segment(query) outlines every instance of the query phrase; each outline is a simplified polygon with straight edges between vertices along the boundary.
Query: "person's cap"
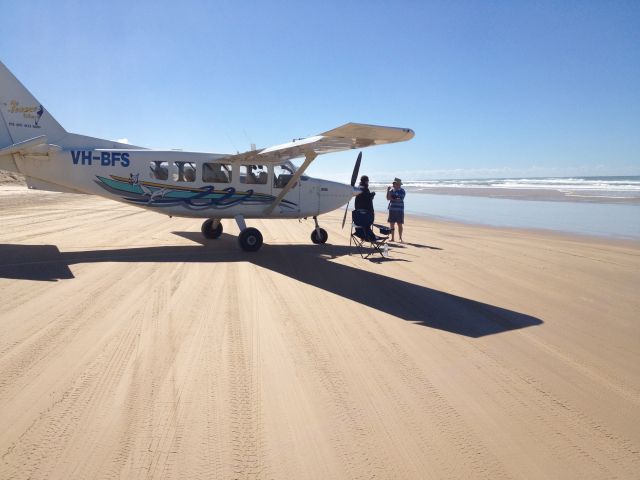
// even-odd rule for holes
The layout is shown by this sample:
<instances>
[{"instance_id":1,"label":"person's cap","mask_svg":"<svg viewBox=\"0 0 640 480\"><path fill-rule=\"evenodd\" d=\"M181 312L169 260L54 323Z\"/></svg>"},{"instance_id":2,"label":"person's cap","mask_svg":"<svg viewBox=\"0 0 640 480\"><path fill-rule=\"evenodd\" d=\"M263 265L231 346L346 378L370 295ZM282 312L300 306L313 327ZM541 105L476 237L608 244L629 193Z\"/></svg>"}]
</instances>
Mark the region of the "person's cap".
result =
<instances>
[{"instance_id":1,"label":"person's cap","mask_svg":"<svg viewBox=\"0 0 640 480\"><path fill-rule=\"evenodd\" d=\"M369 177L365 175L363 175L362 177L361 175L360 181L363 182L367 182L368 184L369 180Z\"/></svg>"},{"instance_id":2,"label":"person's cap","mask_svg":"<svg viewBox=\"0 0 640 480\"><path fill-rule=\"evenodd\" d=\"M399 183L397 184L402 185L402 183L401 179L400 179L396 177L393 182L394 183Z\"/></svg>"}]
</instances>

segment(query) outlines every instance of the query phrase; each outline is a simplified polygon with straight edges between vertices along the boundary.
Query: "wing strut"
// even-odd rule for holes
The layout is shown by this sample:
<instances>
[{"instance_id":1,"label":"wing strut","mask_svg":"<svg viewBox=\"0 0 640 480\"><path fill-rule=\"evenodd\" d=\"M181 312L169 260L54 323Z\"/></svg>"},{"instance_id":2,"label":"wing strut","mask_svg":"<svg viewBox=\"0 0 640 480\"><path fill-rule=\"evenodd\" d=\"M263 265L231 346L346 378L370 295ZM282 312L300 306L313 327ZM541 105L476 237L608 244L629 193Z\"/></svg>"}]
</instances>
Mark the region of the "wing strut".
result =
<instances>
[{"instance_id":1,"label":"wing strut","mask_svg":"<svg viewBox=\"0 0 640 480\"><path fill-rule=\"evenodd\" d=\"M312 150L305 152L305 160L302 165L298 168L289 181L274 201L266 208L264 212L265 216L269 216L273 211L280 203L284 197L297 183L304 172L313 160L317 157L317 153Z\"/></svg>"}]
</instances>

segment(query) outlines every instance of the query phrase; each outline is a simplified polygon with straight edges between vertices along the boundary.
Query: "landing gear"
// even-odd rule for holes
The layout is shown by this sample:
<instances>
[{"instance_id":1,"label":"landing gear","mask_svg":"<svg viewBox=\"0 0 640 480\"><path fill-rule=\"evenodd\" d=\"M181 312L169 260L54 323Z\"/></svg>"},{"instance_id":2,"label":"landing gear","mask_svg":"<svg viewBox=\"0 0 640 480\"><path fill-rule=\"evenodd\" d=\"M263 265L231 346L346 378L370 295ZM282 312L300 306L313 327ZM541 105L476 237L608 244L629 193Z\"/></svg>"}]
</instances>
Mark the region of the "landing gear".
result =
<instances>
[{"instance_id":1,"label":"landing gear","mask_svg":"<svg viewBox=\"0 0 640 480\"><path fill-rule=\"evenodd\" d=\"M258 229L251 227L246 227L246 224L242 215L237 215L235 219L241 231L238 237L239 246L245 251L252 252L259 250L263 243L263 239L262 235Z\"/></svg>"},{"instance_id":2,"label":"landing gear","mask_svg":"<svg viewBox=\"0 0 640 480\"><path fill-rule=\"evenodd\" d=\"M263 243L263 238L260 232L255 228L249 227L242 231L239 236L238 239L240 245L243 250L249 252L253 252L259 250Z\"/></svg>"},{"instance_id":3,"label":"landing gear","mask_svg":"<svg viewBox=\"0 0 640 480\"><path fill-rule=\"evenodd\" d=\"M325 244L328 239L328 233L322 228L320 228L316 216L313 217L315 224L315 228L311 234L311 239L314 244Z\"/></svg>"},{"instance_id":4,"label":"landing gear","mask_svg":"<svg viewBox=\"0 0 640 480\"><path fill-rule=\"evenodd\" d=\"M325 229L319 228L314 230L313 230L311 234L311 239L314 244L325 244L328 238L328 234Z\"/></svg>"},{"instance_id":5,"label":"landing gear","mask_svg":"<svg viewBox=\"0 0 640 480\"><path fill-rule=\"evenodd\" d=\"M207 219L202 225L201 230L204 237L208 239L216 239L220 237L223 231L223 228L220 219L212 218L214 219Z\"/></svg>"}]
</instances>

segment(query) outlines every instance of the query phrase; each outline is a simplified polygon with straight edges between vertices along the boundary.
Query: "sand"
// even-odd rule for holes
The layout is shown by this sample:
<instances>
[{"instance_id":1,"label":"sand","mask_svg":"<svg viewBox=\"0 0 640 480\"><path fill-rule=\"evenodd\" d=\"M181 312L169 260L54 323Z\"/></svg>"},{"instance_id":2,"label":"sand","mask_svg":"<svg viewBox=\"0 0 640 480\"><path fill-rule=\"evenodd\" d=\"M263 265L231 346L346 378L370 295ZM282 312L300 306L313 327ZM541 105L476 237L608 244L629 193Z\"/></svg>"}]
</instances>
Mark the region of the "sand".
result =
<instances>
[{"instance_id":1,"label":"sand","mask_svg":"<svg viewBox=\"0 0 640 480\"><path fill-rule=\"evenodd\" d=\"M3 170L0 170L0 186L5 185L26 185L26 181L25 176L21 174L16 172L11 172Z\"/></svg>"},{"instance_id":2,"label":"sand","mask_svg":"<svg viewBox=\"0 0 640 480\"><path fill-rule=\"evenodd\" d=\"M638 478L640 463L640 244L520 230L488 228L408 218L404 245L392 247L390 261L375 263L350 254L347 230L340 230L340 211L321 218L331 244L316 246L309 241L312 222L270 220L248 222L262 231L266 244L260 252L246 255L237 248L235 223L223 220L225 234L217 241L203 241L199 233L200 221L167 217L94 197L26 192L21 187L1 188L0 209L0 479L177 478L333 478Z\"/></svg>"}]
</instances>

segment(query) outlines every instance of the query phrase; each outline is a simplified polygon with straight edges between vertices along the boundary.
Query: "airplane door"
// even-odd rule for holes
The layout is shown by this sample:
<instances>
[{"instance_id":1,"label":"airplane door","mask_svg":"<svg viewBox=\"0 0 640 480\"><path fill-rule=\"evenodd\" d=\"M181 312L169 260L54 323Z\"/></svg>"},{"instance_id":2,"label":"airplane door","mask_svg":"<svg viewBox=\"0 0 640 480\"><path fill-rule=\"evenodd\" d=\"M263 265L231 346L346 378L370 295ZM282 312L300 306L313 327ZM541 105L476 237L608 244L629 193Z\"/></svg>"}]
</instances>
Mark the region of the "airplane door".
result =
<instances>
[{"instance_id":1,"label":"airplane door","mask_svg":"<svg viewBox=\"0 0 640 480\"><path fill-rule=\"evenodd\" d=\"M301 181L298 181L296 185L288 192L281 203L275 210L285 215L289 214L295 217L300 212L301 190ZM274 165L273 170L272 195L276 197L281 193L283 188L288 184L293 175L291 171L287 168L286 165Z\"/></svg>"}]
</instances>

